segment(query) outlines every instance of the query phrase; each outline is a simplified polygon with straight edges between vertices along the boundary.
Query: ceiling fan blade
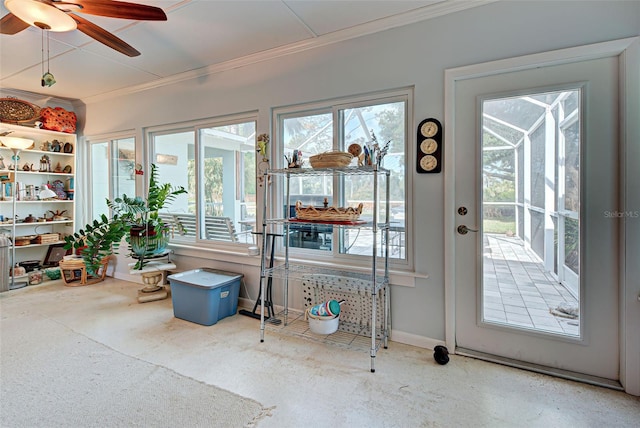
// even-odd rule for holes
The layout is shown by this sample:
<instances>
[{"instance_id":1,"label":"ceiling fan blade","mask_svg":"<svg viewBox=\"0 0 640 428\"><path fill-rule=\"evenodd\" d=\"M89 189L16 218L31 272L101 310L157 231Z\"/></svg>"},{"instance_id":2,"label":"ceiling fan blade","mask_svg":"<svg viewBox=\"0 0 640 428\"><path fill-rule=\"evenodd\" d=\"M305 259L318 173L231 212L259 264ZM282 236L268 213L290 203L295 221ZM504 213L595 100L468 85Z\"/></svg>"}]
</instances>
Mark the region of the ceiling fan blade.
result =
<instances>
[{"instance_id":1,"label":"ceiling fan blade","mask_svg":"<svg viewBox=\"0 0 640 428\"><path fill-rule=\"evenodd\" d=\"M11 35L15 34L29 27L29 24L23 21L16 16L11 13L9 13L0 20L0 34L4 34Z\"/></svg>"},{"instance_id":2,"label":"ceiling fan blade","mask_svg":"<svg viewBox=\"0 0 640 428\"><path fill-rule=\"evenodd\" d=\"M165 13L161 8L133 3L109 0L69 0L54 1L60 8L64 10L64 5L69 4L78 5L82 7L78 12L94 15L116 18L139 20L166 21L167 17Z\"/></svg>"},{"instance_id":3,"label":"ceiling fan blade","mask_svg":"<svg viewBox=\"0 0 640 428\"><path fill-rule=\"evenodd\" d=\"M131 57L139 56L140 52L113 34L85 19L74 14L69 14L77 22L77 29L96 40L111 48Z\"/></svg>"}]
</instances>

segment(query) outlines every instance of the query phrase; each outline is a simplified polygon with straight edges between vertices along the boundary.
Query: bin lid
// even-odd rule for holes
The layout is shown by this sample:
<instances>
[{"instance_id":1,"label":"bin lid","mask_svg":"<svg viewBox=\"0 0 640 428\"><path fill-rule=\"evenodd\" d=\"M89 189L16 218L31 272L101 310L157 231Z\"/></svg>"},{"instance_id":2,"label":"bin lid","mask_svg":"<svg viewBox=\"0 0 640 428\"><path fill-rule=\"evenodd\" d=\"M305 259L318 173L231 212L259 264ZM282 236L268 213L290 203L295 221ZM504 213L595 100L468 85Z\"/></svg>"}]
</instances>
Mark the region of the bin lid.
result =
<instances>
[{"instance_id":1,"label":"bin lid","mask_svg":"<svg viewBox=\"0 0 640 428\"><path fill-rule=\"evenodd\" d=\"M243 277L243 274L229 272L207 268L201 268L170 275L166 278L170 281L175 281L187 284L201 288L211 289L221 287L233 282Z\"/></svg>"}]
</instances>

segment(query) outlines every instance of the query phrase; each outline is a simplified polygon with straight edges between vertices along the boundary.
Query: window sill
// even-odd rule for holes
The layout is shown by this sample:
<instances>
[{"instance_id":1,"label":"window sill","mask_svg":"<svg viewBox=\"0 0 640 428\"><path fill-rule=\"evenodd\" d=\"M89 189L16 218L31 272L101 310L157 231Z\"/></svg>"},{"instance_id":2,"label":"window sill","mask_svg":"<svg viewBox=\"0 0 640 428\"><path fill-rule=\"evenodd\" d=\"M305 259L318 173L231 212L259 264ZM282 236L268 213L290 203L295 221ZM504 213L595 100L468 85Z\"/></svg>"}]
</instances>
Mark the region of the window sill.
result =
<instances>
[{"instance_id":1,"label":"window sill","mask_svg":"<svg viewBox=\"0 0 640 428\"><path fill-rule=\"evenodd\" d=\"M236 263L253 266L261 266L261 257L258 255L249 255L246 247L240 247L236 249L229 249L215 248L203 246L196 246L192 244L169 243L169 248L173 250L176 255L183 256L207 259L209 258L225 262ZM206 256L210 254L210 258Z\"/></svg>"},{"instance_id":2,"label":"window sill","mask_svg":"<svg viewBox=\"0 0 640 428\"><path fill-rule=\"evenodd\" d=\"M215 248L201 246L197 247L192 245L172 243L168 246L173 250L176 255L181 256L193 257L207 259L207 255L218 261L260 267L261 263L261 257L257 255L249 255L245 247L241 247L233 250L229 249ZM290 262L297 263L302 263L311 266L322 268L338 269L343 268L356 272L366 274L371 272L371 269L365 266L354 267L353 265L341 264L334 261L321 261L290 257ZM390 283L395 286L414 287L416 278L424 279L429 278L428 274L398 270L390 269ZM282 257L276 257L276 261L282 261Z\"/></svg>"},{"instance_id":3,"label":"window sill","mask_svg":"<svg viewBox=\"0 0 640 428\"><path fill-rule=\"evenodd\" d=\"M371 267L366 265L356 266L352 264L340 263L334 260L330 261L321 261L290 257L290 263L298 263L320 268L335 269L345 268L347 270L358 273L367 274L371 274ZM428 274L398 270L390 268L389 271L389 282L395 286L401 286L415 288L415 278L428 278Z\"/></svg>"}]
</instances>

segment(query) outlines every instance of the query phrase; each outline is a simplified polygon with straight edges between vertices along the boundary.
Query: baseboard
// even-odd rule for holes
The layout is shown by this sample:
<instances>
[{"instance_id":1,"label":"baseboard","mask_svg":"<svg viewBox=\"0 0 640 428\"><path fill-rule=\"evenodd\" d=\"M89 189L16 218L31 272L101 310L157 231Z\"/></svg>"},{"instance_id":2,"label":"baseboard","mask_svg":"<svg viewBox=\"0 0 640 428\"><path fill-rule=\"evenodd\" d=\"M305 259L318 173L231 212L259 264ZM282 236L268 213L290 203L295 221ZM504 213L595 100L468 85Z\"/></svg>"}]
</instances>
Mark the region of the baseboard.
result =
<instances>
[{"instance_id":1,"label":"baseboard","mask_svg":"<svg viewBox=\"0 0 640 428\"><path fill-rule=\"evenodd\" d=\"M241 297L239 297L239 301L238 304L239 308L243 308L245 309L252 310L255 303L255 301L253 301L247 298Z\"/></svg>"},{"instance_id":2,"label":"baseboard","mask_svg":"<svg viewBox=\"0 0 640 428\"><path fill-rule=\"evenodd\" d=\"M139 275L132 275L125 273L115 271L114 273L113 271L113 278L138 284L142 287L141 276Z\"/></svg>"},{"instance_id":3,"label":"baseboard","mask_svg":"<svg viewBox=\"0 0 640 428\"><path fill-rule=\"evenodd\" d=\"M444 341L422 336L417 335L393 329L392 328L390 336L390 340L395 342L427 349L433 349L439 345L446 346Z\"/></svg>"}]
</instances>

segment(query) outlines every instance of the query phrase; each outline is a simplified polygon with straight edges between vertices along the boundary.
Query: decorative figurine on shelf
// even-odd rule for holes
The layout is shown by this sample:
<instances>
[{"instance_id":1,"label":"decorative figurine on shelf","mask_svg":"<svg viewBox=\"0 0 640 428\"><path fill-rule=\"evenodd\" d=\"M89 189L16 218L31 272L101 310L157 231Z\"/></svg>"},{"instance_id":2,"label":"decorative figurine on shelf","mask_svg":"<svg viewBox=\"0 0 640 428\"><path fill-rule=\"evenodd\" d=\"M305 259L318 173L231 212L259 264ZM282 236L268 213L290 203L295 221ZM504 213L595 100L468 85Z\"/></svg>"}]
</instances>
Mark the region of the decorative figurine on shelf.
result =
<instances>
[{"instance_id":1,"label":"decorative figurine on shelf","mask_svg":"<svg viewBox=\"0 0 640 428\"><path fill-rule=\"evenodd\" d=\"M8 169L13 170L17 169L16 166L17 164L19 168L19 166L18 163L20 159L20 156L14 155L11 158L12 162L8 165Z\"/></svg>"},{"instance_id":2,"label":"decorative figurine on shelf","mask_svg":"<svg viewBox=\"0 0 640 428\"><path fill-rule=\"evenodd\" d=\"M56 140L53 140L51 144L51 151L56 152L60 152L62 148L60 141Z\"/></svg>"},{"instance_id":3,"label":"decorative figurine on shelf","mask_svg":"<svg viewBox=\"0 0 640 428\"><path fill-rule=\"evenodd\" d=\"M42 172L50 172L51 170L50 164L50 160L48 155L43 155L41 159L40 160L40 167L39 171Z\"/></svg>"},{"instance_id":4,"label":"decorative figurine on shelf","mask_svg":"<svg viewBox=\"0 0 640 428\"><path fill-rule=\"evenodd\" d=\"M362 152L362 148L359 144L355 143L354 143L350 145L349 144L347 152L348 151L355 159L357 159L358 166L363 166L363 162L364 156Z\"/></svg>"},{"instance_id":5,"label":"decorative figurine on shelf","mask_svg":"<svg viewBox=\"0 0 640 428\"><path fill-rule=\"evenodd\" d=\"M270 139L267 133L257 135L256 142L257 147L256 152L259 153L262 158L261 160L258 160L258 177L259 185L261 188L264 181L264 175L269 168L269 159L267 156L268 150L268 146ZM270 181L270 175L268 179Z\"/></svg>"},{"instance_id":6,"label":"decorative figurine on shelf","mask_svg":"<svg viewBox=\"0 0 640 428\"><path fill-rule=\"evenodd\" d=\"M372 137L371 142L364 145L362 163L366 166L371 166L375 165L381 168L383 159L386 155L389 149L390 144L391 140L388 141L382 149L381 149L374 132L371 132ZM360 166L360 159L359 164Z\"/></svg>"},{"instance_id":7,"label":"decorative figurine on shelf","mask_svg":"<svg viewBox=\"0 0 640 428\"><path fill-rule=\"evenodd\" d=\"M267 152L269 140L269 135L265 133L258 135L257 140L257 144L258 148L257 150L263 158L262 161L264 162L268 162L269 160L267 157Z\"/></svg>"},{"instance_id":8,"label":"decorative figurine on shelf","mask_svg":"<svg viewBox=\"0 0 640 428\"><path fill-rule=\"evenodd\" d=\"M51 151L51 143L48 141L44 141L40 147L41 151Z\"/></svg>"},{"instance_id":9,"label":"decorative figurine on shelf","mask_svg":"<svg viewBox=\"0 0 640 428\"><path fill-rule=\"evenodd\" d=\"M5 170L6 168L6 167L3 161L4 159L0 154L0 170Z\"/></svg>"},{"instance_id":10,"label":"decorative figurine on shelf","mask_svg":"<svg viewBox=\"0 0 640 428\"><path fill-rule=\"evenodd\" d=\"M66 218L62 216L68 210L58 211L60 210L53 211L49 210L48 212L52 214L52 220L55 221L65 220Z\"/></svg>"},{"instance_id":11,"label":"decorative figurine on shelf","mask_svg":"<svg viewBox=\"0 0 640 428\"><path fill-rule=\"evenodd\" d=\"M29 165L30 164L24 163L26 164L22 167L23 171L32 171L33 169L33 164Z\"/></svg>"},{"instance_id":12,"label":"decorative figurine on shelf","mask_svg":"<svg viewBox=\"0 0 640 428\"><path fill-rule=\"evenodd\" d=\"M285 155L285 158L287 162L287 167L290 168L300 168L304 164L304 160L302 158L302 152L298 150L293 150L291 156Z\"/></svg>"},{"instance_id":13,"label":"decorative figurine on shelf","mask_svg":"<svg viewBox=\"0 0 640 428\"><path fill-rule=\"evenodd\" d=\"M60 163L61 162L58 162L54 170L55 173L61 173L62 171L62 167Z\"/></svg>"}]
</instances>

